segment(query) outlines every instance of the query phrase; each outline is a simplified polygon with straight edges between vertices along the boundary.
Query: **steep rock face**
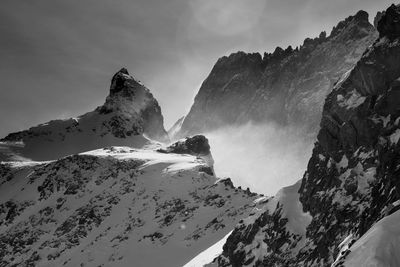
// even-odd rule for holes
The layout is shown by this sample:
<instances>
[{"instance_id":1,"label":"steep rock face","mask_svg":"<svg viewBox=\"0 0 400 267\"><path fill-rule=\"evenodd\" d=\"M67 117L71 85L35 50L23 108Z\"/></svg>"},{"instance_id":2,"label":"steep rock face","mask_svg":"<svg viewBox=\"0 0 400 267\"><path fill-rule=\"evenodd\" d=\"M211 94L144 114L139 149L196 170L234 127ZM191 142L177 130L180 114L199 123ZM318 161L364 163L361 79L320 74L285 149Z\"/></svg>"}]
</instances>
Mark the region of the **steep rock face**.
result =
<instances>
[{"instance_id":1,"label":"steep rock face","mask_svg":"<svg viewBox=\"0 0 400 267\"><path fill-rule=\"evenodd\" d=\"M137 147L141 147L148 141L146 137L160 141L168 141L169 139L163 125L163 117L157 101L146 87L137 81L123 68L112 77L110 92L104 104L93 111L76 118L64 120L56 120L33 127L28 130L16 133L12 133L0 140L3 148L8 147L8 153L2 153L2 159L17 156L26 157L35 160L44 160L55 159L60 157L93 149L113 145L127 145ZM15 146L16 141L24 144L21 146Z\"/></svg>"},{"instance_id":2,"label":"steep rock face","mask_svg":"<svg viewBox=\"0 0 400 267\"><path fill-rule=\"evenodd\" d=\"M397 7L391 6L378 23L380 37L364 55L347 77L337 85L326 101L317 142L300 190L301 198L304 208L314 216L313 227L309 227L308 232L310 237L309 246L318 246L319 250L309 251L310 256L303 255L307 258L319 258L322 263L331 263L338 252L336 247L350 234L356 239L362 235L378 220L392 211L392 203L399 199L397 173L399 154L398 143L400 106L398 91L398 79L400 75L400 44L396 27L391 27L400 17ZM322 241L322 235L317 226L327 230ZM330 212L325 212L328 207Z\"/></svg>"},{"instance_id":3,"label":"steep rock face","mask_svg":"<svg viewBox=\"0 0 400 267\"><path fill-rule=\"evenodd\" d=\"M368 16L366 12L361 11L339 23L333 30L329 38L324 31L315 39L307 38L301 47L294 49L290 47L284 50L278 47L273 54L264 54L263 58L258 54L247 54L243 52L236 53L218 60L207 79L203 82L190 111L185 118L177 138L198 133L203 133L224 126L244 123L250 121L260 122L269 121L300 126L313 136L317 131L322 109L323 101L332 88L335 82L346 72L352 68L361 56L363 51L376 39L377 33L373 26L368 22Z\"/></svg>"},{"instance_id":4,"label":"steep rock face","mask_svg":"<svg viewBox=\"0 0 400 267\"><path fill-rule=\"evenodd\" d=\"M238 52L227 57L223 57L218 60L207 79L203 83L196 97L193 105L189 113L185 118L182 124L180 131L177 136L182 137L203 132L210 129L215 129L222 125L234 124L238 119L238 111L234 112L230 112L237 107L250 106L249 92L256 92L259 82L262 76L262 59L260 54L247 54L243 52Z\"/></svg>"},{"instance_id":5,"label":"steep rock face","mask_svg":"<svg viewBox=\"0 0 400 267\"><path fill-rule=\"evenodd\" d=\"M115 124L112 129L114 135L118 137L125 137L129 135L129 130L137 128L137 132L145 134L149 137L156 140L166 141L168 140L166 132L163 125L163 117L161 113L161 109L157 101L146 87L134 79L125 68L123 68L113 76L110 89L110 93L104 105L98 108L98 111L102 114L115 113L119 115ZM129 125L133 119L135 119L137 125Z\"/></svg>"},{"instance_id":6,"label":"steep rock face","mask_svg":"<svg viewBox=\"0 0 400 267\"><path fill-rule=\"evenodd\" d=\"M193 257L229 233L240 218L247 217L252 208L258 205L253 201L259 196L248 191L235 188L229 180L218 180L213 174L208 172L212 167L209 160L210 154L197 156L187 154L161 153L154 150L135 149L127 147L110 147L67 157L51 162L16 162L0 163L0 266L161 266L182 266Z\"/></svg>"},{"instance_id":7,"label":"steep rock face","mask_svg":"<svg viewBox=\"0 0 400 267\"><path fill-rule=\"evenodd\" d=\"M283 213L290 206L278 196L274 197L278 203L272 207L267 205L264 212L247 225L238 225L225 245L223 254L214 261L213 266L317 266L364 266L361 261L359 245L371 241L371 235L363 236L376 222L398 210L400 201L398 174L400 162L400 103L399 99L400 55L400 39L397 26L394 26L400 18L400 8L393 5L385 13L379 22L380 36L371 47L366 50L362 57L353 69L342 77L328 96L325 103L321 123L321 129L305 174L301 182L296 199L301 204L303 214L293 216L293 212ZM307 214L312 218L295 231L290 225L302 218ZM380 254L371 248L369 258L383 266L391 266L377 258ZM359 239L357 245L352 254L352 245ZM381 240L379 236L372 240ZM346 265L349 260L352 265Z\"/></svg>"},{"instance_id":8,"label":"steep rock face","mask_svg":"<svg viewBox=\"0 0 400 267\"><path fill-rule=\"evenodd\" d=\"M378 23L384 14L384 12L380 12L380 10L375 17L374 20L374 27L376 28L378 27Z\"/></svg>"}]
</instances>

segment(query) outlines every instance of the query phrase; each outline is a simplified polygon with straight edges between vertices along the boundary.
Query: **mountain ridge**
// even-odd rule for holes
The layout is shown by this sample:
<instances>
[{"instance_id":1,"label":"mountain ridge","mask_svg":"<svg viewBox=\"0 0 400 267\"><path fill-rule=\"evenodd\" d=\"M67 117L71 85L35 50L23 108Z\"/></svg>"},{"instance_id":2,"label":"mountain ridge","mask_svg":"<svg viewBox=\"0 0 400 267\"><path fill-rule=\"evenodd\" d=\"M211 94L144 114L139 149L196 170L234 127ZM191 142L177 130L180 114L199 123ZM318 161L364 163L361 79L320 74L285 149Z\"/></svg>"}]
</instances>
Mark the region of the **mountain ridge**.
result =
<instances>
[{"instance_id":1,"label":"mountain ridge","mask_svg":"<svg viewBox=\"0 0 400 267\"><path fill-rule=\"evenodd\" d=\"M304 129L305 133L313 138L318 128L323 100L335 83L346 71L350 70L361 56L363 51L377 38L375 27L368 22L368 14L363 10L345 19L336 25L328 37L325 31L315 38L306 38L301 46L294 49L290 46L285 49L277 47L273 53L266 53L262 56L258 53L245 53L241 51L219 58L210 73L201 86L190 110L183 121L181 129L176 138L181 138L186 135L190 135L209 132L224 126L239 125L249 121L260 123L271 121L284 125L290 124ZM299 125L298 121L306 121L305 126Z\"/></svg>"},{"instance_id":2,"label":"mountain ridge","mask_svg":"<svg viewBox=\"0 0 400 267\"><path fill-rule=\"evenodd\" d=\"M232 229L239 218L247 216L253 207L259 205L254 201L261 196L246 190L235 188L229 179L218 179L213 172L213 163L207 139L198 135L175 144L160 151L154 148L136 149L129 147L110 147L94 150L48 162L0 162L0 266L96 266L100 265L117 266L155 266L161 262L166 266L182 266L193 257L224 236Z\"/></svg>"},{"instance_id":3,"label":"mountain ridge","mask_svg":"<svg viewBox=\"0 0 400 267\"><path fill-rule=\"evenodd\" d=\"M302 211L312 217L309 223L296 230L288 226L301 216L293 218L283 211L289 207L279 194L268 201L279 204L271 207L267 205L249 224L240 223L228 238L222 253L210 266L349 266L363 266L366 262L380 266L390 266L393 261L398 264L397 257L398 249L390 244L396 244L396 236L390 237L385 230L379 230L382 224L395 221L398 216L399 204L398 184L397 180L400 132L399 128L400 104L398 99L400 70L399 62L400 58L400 30L396 23L400 18L400 6L391 5L384 13L378 24L380 31L379 37L364 53L353 69L341 78L326 98L321 121L321 128L305 173L300 181L296 199L302 206ZM389 226L397 229L395 225Z\"/></svg>"}]
</instances>

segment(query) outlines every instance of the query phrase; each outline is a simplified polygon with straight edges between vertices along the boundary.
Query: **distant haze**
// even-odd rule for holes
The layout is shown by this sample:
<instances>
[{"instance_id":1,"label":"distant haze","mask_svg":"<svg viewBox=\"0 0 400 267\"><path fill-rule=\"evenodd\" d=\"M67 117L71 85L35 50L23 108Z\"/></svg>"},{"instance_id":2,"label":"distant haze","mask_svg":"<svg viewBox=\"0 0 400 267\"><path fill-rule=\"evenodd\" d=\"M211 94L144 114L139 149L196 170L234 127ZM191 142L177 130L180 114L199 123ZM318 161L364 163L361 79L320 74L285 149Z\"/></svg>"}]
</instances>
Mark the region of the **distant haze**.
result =
<instances>
[{"instance_id":1,"label":"distant haze","mask_svg":"<svg viewBox=\"0 0 400 267\"><path fill-rule=\"evenodd\" d=\"M234 0L135 0L67 0L2 0L0 7L0 124L0 136L52 119L77 116L102 104L108 92L109 83L113 73L123 66L127 67L132 74L150 88L161 104L167 128L178 118L187 113L202 82L207 76L217 58L238 50L253 52L273 51L276 46L300 45L305 38L317 36L323 29L329 31L338 21L363 9L372 14L371 21L377 11L385 9L392 1L380 0L250 0L246 1Z\"/></svg>"},{"instance_id":2,"label":"distant haze","mask_svg":"<svg viewBox=\"0 0 400 267\"><path fill-rule=\"evenodd\" d=\"M237 127L227 127L205 134L209 139L211 150L215 163L215 171L217 176L221 178L231 178L235 186L249 187L254 192L270 195L274 195L278 190L285 186L293 184L302 177L306 169L308 160L311 156L313 140L306 140L303 134L295 128L289 127L285 127L272 123L259 124L257 125L251 123Z\"/></svg>"}]
</instances>

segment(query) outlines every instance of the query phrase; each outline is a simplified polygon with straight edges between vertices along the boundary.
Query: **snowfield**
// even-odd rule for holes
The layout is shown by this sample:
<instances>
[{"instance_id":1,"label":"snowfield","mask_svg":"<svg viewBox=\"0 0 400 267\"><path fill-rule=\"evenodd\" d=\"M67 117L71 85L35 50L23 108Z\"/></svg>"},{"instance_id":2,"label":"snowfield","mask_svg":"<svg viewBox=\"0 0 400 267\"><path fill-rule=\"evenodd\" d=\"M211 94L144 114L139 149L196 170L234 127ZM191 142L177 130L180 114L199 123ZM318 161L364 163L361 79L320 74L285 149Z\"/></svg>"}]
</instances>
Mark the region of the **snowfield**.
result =
<instances>
[{"instance_id":1,"label":"snowfield","mask_svg":"<svg viewBox=\"0 0 400 267\"><path fill-rule=\"evenodd\" d=\"M398 211L384 218L378 222L366 233L351 246L349 250L349 253L346 258L343 266L348 267L356 267L360 266L369 267L391 267L400 266L400 229L399 225L400 219L400 211Z\"/></svg>"},{"instance_id":2,"label":"snowfield","mask_svg":"<svg viewBox=\"0 0 400 267\"><path fill-rule=\"evenodd\" d=\"M167 153L154 150L125 147L109 147L45 162L1 162L0 170L0 266L133 266L137 267L166 266L183 266L197 255L222 239L231 231L241 218L248 216L257 204L253 201L261 196L242 189L236 189L229 180L219 180L214 176L211 155L200 156L196 155ZM211 253L208 262L217 254Z\"/></svg>"}]
</instances>

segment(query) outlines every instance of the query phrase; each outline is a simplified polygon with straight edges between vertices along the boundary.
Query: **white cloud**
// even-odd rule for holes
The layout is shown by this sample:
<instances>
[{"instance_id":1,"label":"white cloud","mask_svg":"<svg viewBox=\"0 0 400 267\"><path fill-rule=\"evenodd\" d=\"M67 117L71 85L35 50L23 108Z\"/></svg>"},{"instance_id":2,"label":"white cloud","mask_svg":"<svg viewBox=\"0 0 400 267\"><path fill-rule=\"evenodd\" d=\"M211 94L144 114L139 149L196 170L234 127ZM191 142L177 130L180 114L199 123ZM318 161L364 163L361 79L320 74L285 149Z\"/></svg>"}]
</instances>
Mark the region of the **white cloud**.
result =
<instances>
[{"instance_id":1,"label":"white cloud","mask_svg":"<svg viewBox=\"0 0 400 267\"><path fill-rule=\"evenodd\" d=\"M229 127L205 134L209 140L213 157L215 161L215 171L218 177L230 177L236 186L249 187L253 191L269 195L273 195L281 188L292 184L302 178L311 154L312 145L312 141L303 139L304 135L295 128L279 126L273 123L258 125L250 123L246 125L235 127Z\"/></svg>"}]
</instances>

